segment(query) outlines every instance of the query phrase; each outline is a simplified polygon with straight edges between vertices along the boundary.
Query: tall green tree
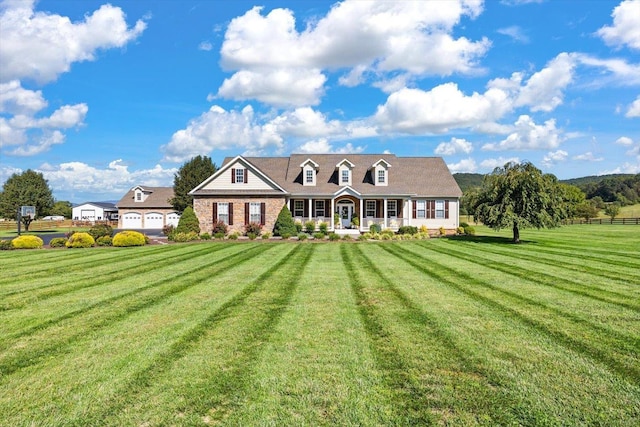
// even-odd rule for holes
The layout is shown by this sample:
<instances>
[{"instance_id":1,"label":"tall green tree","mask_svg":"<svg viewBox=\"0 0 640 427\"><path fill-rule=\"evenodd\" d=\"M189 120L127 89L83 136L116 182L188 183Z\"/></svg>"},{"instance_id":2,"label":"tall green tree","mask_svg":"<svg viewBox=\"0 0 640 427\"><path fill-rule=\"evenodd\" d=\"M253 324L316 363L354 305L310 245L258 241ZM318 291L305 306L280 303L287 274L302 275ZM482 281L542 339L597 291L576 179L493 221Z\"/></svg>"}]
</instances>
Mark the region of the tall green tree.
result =
<instances>
[{"instance_id":1,"label":"tall green tree","mask_svg":"<svg viewBox=\"0 0 640 427\"><path fill-rule=\"evenodd\" d=\"M474 210L477 220L494 229L499 229L511 227L513 231L513 243L520 243L520 229L532 227L539 228L550 228L559 226L564 219L568 218L569 212L565 191L560 187L556 177L550 174L544 174L532 164L528 162L519 164L511 162L502 167L498 167L490 174L486 176L474 202Z\"/></svg>"},{"instance_id":2,"label":"tall green tree","mask_svg":"<svg viewBox=\"0 0 640 427\"><path fill-rule=\"evenodd\" d=\"M174 197L168 201L176 211L183 212L189 206L193 206L193 197L188 194L194 188L217 171L217 167L208 156L198 156L195 157L183 164L174 176L174 183L173 187L174 193Z\"/></svg>"},{"instance_id":3,"label":"tall green tree","mask_svg":"<svg viewBox=\"0 0 640 427\"><path fill-rule=\"evenodd\" d=\"M620 212L620 205L618 202L614 202L606 205L604 212L606 215L610 217L612 223L616 216L618 216Z\"/></svg>"},{"instance_id":4,"label":"tall green tree","mask_svg":"<svg viewBox=\"0 0 640 427\"><path fill-rule=\"evenodd\" d=\"M49 213L51 215L61 215L67 218L71 218L72 214L72 204L68 201L55 201L53 206ZM43 216L42 214L38 216Z\"/></svg>"},{"instance_id":5,"label":"tall green tree","mask_svg":"<svg viewBox=\"0 0 640 427\"><path fill-rule=\"evenodd\" d=\"M15 218L20 207L23 206L35 206L37 215L47 214L54 205L54 200L51 189L41 173L29 169L21 174L15 173L10 176L4 184L0 196L0 216L7 218ZM32 218L23 216L22 221L27 231Z\"/></svg>"}]
</instances>

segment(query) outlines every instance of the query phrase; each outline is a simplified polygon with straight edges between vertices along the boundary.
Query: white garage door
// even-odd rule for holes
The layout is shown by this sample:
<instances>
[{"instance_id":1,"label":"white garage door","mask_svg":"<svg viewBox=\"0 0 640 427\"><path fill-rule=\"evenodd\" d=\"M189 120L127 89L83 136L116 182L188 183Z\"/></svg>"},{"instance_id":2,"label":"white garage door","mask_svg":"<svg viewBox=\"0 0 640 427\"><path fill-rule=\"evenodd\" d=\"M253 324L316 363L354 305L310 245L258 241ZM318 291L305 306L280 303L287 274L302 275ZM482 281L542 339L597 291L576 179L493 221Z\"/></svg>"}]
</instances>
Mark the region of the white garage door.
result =
<instances>
[{"instance_id":1,"label":"white garage door","mask_svg":"<svg viewBox=\"0 0 640 427\"><path fill-rule=\"evenodd\" d=\"M86 221L92 221L96 220L96 215L95 210L88 210L84 209L82 210L81 211L81 220Z\"/></svg>"},{"instance_id":2,"label":"white garage door","mask_svg":"<svg viewBox=\"0 0 640 427\"><path fill-rule=\"evenodd\" d=\"M144 227L146 229L159 229L163 228L164 224L164 216L162 213L154 212L149 213L145 214Z\"/></svg>"},{"instance_id":3,"label":"white garage door","mask_svg":"<svg viewBox=\"0 0 640 427\"><path fill-rule=\"evenodd\" d=\"M141 214L137 213L127 213L122 216L122 227L126 229L138 229L142 228L142 218Z\"/></svg>"},{"instance_id":4,"label":"white garage door","mask_svg":"<svg viewBox=\"0 0 640 427\"><path fill-rule=\"evenodd\" d=\"M180 217L180 216L178 213L174 212L167 214L167 225L172 225L175 227L177 227Z\"/></svg>"}]
</instances>

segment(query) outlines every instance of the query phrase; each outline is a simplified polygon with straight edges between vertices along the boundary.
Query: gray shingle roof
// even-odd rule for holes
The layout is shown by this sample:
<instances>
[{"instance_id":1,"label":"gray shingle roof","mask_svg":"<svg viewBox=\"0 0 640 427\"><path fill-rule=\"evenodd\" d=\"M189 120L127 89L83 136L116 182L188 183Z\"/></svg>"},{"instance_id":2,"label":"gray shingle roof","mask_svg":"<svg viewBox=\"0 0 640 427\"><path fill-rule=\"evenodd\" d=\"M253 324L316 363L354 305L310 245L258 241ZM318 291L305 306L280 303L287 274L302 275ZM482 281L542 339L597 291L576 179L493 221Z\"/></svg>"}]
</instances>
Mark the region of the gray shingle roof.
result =
<instances>
[{"instance_id":1,"label":"gray shingle roof","mask_svg":"<svg viewBox=\"0 0 640 427\"><path fill-rule=\"evenodd\" d=\"M462 192L442 158L438 157L399 157L392 154L293 154L289 157L243 157L292 195L332 195L342 188L338 183L336 165L345 158L355 165L352 171L352 188L363 195L406 195L426 197L462 197ZM388 171L388 186L375 186L370 169L372 165L382 158L391 165ZM302 169L300 165L309 158L319 165L316 180L316 186L303 186L302 181ZM223 162L223 166L233 159L227 157Z\"/></svg>"},{"instance_id":2,"label":"gray shingle roof","mask_svg":"<svg viewBox=\"0 0 640 427\"><path fill-rule=\"evenodd\" d=\"M171 209L172 207L168 200L174 197L173 187L158 187L136 186L129 190L116 205L119 209L128 208L154 208ZM135 202L135 194L134 190L139 187L141 188L146 192L148 192L148 196L143 202Z\"/></svg>"}]
</instances>

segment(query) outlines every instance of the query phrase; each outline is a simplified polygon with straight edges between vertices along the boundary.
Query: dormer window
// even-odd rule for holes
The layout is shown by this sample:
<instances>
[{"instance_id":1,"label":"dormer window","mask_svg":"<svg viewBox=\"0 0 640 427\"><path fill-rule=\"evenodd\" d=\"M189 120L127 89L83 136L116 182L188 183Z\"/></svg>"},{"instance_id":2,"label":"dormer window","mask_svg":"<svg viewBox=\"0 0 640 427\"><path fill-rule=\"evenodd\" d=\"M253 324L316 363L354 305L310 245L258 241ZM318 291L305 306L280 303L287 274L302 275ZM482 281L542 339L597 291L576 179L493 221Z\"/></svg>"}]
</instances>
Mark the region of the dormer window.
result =
<instances>
[{"instance_id":1,"label":"dormer window","mask_svg":"<svg viewBox=\"0 0 640 427\"><path fill-rule=\"evenodd\" d=\"M299 165L302 169L302 182L304 186L316 186L316 173L319 169L319 165L316 162L309 158Z\"/></svg>"},{"instance_id":2,"label":"dormer window","mask_svg":"<svg viewBox=\"0 0 640 427\"><path fill-rule=\"evenodd\" d=\"M377 182L382 184L386 183L386 171L381 169L378 170Z\"/></svg>"},{"instance_id":3,"label":"dormer window","mask_svg":"<svg viewBox=\"0 0 640 427\"><path fill-rule=\"evenodd\" d=\"M135 197L136 195L136 202L141 202L142 200L142 193L139 191L137 191Z\"/></svg>"},{"instance_id":4,"label":"dormer window","mask_svg":"<svg viewBox=\"0 0 640 427\"><path fill-rule=\"evenodd\" d=\"M340 186L348 186L352 185L352 171L355 165L347 159L344 159L336 165L338 180Z\"/></svg>"},{"instance_id":5,"label":"dormer window","mask_svg":"<svg viewBox=\"0 0 640 427\"><path fill-rule=\"evenodd\" d=\"M347 169L343 169L341 172L341 183L344 184L348 184L350 180L350 171Z\"/></svg>"},{"instance_id":6,"label":"dormer window","mask_svg":"<svg viewBox=\"0 0 640 427\"><path fill-rule=\"evenodd\" d=\"M389 178L388 176L389 168L392 166L386 160L380 159L371 166L371 177L373 182L375 186L387 186Z\"/></svg>"}]
</instances>

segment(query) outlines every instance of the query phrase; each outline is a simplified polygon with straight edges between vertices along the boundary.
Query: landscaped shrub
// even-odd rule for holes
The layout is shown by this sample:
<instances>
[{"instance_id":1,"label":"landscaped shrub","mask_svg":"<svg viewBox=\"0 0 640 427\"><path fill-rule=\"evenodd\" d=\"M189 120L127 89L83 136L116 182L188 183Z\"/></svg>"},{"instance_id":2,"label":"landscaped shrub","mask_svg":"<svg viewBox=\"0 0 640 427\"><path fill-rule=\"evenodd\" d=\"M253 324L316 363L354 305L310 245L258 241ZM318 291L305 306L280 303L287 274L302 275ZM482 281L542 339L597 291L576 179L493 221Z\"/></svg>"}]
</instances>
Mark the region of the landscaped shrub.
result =
<instances>
[{"instance_id":1,"label":"landscaped shrub","mask_svg":"<svg viewBox=\"0 0 640 427\"><path fill-rule=\"evenodd\" d=\"M464 228L460 226L456 228L456 234L460 235L464 234Z\"/></svg>"},{"instance_id":2,"label":"landscaped shrub","mask_svg":"<svg viewBox=\"0 0 640 427\"><path fill-rule=\"evenodd\" d=\"M15 248L12 245L10 240L0 240L0 250L11 250Z\"/></svg>"},{"instance_id":3,"label":"landscaped shrub","mask_svg":"<svg viewBox=\"0 0 640 427\"><path fill-rule=\"evenodd\" d=\"M304 233L299 233L298 236L298 240L303 241L308 239L308 235Z\"/></svg>"},{"instance_id":4,"label":"landscaped shrub","mask_svg":"<svg viewBox=\"0 0 640 427\"><path fill-rule=\"evenodd\" d=\"M369 232L372 233L380 233L381 231L381 226L378 224L371 224L369 227Z\"/></svg>"},{"instance_id":5,"label":"landscaped shrub","mask_svg":"<svg viewBox=\"0 0 640 427\"><path fill-rule=\"evenodd\" d=\"M216 239L224 239L225 235L224 233L218 232L219 233L214 233L213 237Z\"/></svg>"},{"instance_id":6,"label":"landscaped shrub","mask_svg":"<svg viewBox=\"0 0 640 427\"><path fill-rule=\"evenodd\" d=\"M430 236L428 232L424 233L423 232L419 232L416 236L417 238L421 240L425 240L430 239Z\"/></svg>"},{"instance_id":7,"label":"landscaped shrub","mask_svg":"<svg viewBox=\"0 0 640 427\"><path fill-rule=\"evenodd\" d=\"M200 239L203 240L211 240L211 235L208 233L204 233L200 235Z\"/></svg>"},{"instance_id":8,"label":"landscaped shrub","mask_svg":"<svg viewBox=\"0 0 640 427\"><path fill-rule=\"evenodd\" d=\"M328 236L330 241L335 241L340 240L340 235L339 235L335 233L330 233Z\"/></svg>"},{"instance_id":9,"label":"landscaped shrub","mask_svg":"<svg viewBox=\"0 0 640 427\"><path fill-rule=\"evenodd\" d=\"M282 236L284 239L284 235L287 234L290 236L297 233L296 227L290 211L286 205L284 205L279 214L275 223L273 233L277 236Z\"/></svg>"},{"instance_id":10,"label":"landscaped shrub","mask_svg":"<svg viewBox=\"0 0 640 427\"><path fill-rule=\"evenodd\" d=\"M38 249L42 248L43 244L43 240L37 236L31 235L22 235L15 238L11 241L12 246L16 249Z\"/></svg>"},{"instance_id":11,"label":"landscaped shrub","mask_svg":"<svg viewBox=\"0 0 640 427\"><path fill-rule=\"evenodd\" d=\"M446 235L446 231L444 227L442 225L439 229L439 235L442 236Z\"/></svg>"},{"instance_id":12,"label":"landscaped shrub","mask_svg":"<svg viewBox=\"0 0 640 427\"><path fill-rule=\"evenodd\" d=\"M199 235L200 231L199 221L195 214L192 207L188 206L183 212L180 217L178 225L175 230L175 232L180 233L186 233L193 232Z\"/></svg>"},{"instance_id":13,"label":"landscaped shrub","mask_svg":"<svg viewBox=\"0 0 640 427\"><path fill-rule=\"evenodd\" d=\"M85 232L77 232L69 237L65 245L69 248L87 248L95 246L95 240L89 233Z\"/></svg>"},{"instance_id":14,"label":"landscaped shrub","mask_svg":"<svg viewBox=\"0 0 640 427\"><path fill-rule=\"evenodd\" d=\"M232 233L227 237L231 240L237 240L239 236L240 235L236 232Z\"/></svg>"},{"instance_id":15,"label":"landscaped shrub","mask_svg":"<svg viewBox=\"0 0 640 427\"><path fill-rule=\"evenodd\" d=\"M321 232L317 232L313 234L314 239L321 240L323 240L325 236L325 234Z\"/></svg>"},{"instance_id":16,"label":"landscaped shrub","mask_svg":"<svg viewBox=\"0 0 640 427\"><path fill-rule=\"evenodd\" d=\"M256 233L250 232L248 234L247 232L247 237L251 240L255 240L257 236Z\"/></svg>"},{"instance_id":17,"label":"landscaped shrub","mask_svg":"<svg viewBox=\"0 0 640 427\"><path fill-rule=\"evenodd\" d=\"M260 235L262 231L262 226L260 223L256 222L249 222L251 223L245 225L245 232L248 237L251 234L253 234L255 239L255 237Z\"/></svg>"},{"instance_id":18,"label":"landscaped shrub","mask_svg":"<svg viewBox=\"0 0 640 427\"><path fill-rule=\"evenodd\" d=\"M168 238L171 240L175 242L187 242L194 241L199 239L199 237L198 233L192 232L175 232ZM126 245L129 246L134 246L132 245Z\"/></svg>"},{"instance_id":19,"label":"landscaped shrub","mask_svg":"<svg viewBox=\"0 0 640 427\"><path fill-rule=\"evenodd\" d=\"M466 222L461 222L460 225L460 227L465 228L469 226L470 225Z\"/></svg>"},{"instance_id":20,"label":"landscaped shrub","mask_svg":"<svg viewBox=\"0 0 640 427\"><path fill-rule=\"evenodd\" d=\"M270 232L266 232L262 234L262 238L263 240L270 239L272 237L272 233Z\"/></svg>"},{"instance_id":21,"label":"landscaped shrub","mask_svg":"<svg viewBox=\"0 0 640 427\"><path fill-rule=\"evenodd\" d=\"M293 235L289 233L283 233L282 235L281 233L281 237L284 239L288 239Z\"/></svg>"},{"instance_id":22,"label":"landscaped shrub","mask_svg":"<svg viewBox=\"0 0 640 427\"><path fill-rule=\"evenodd\" d=\"M58 238L54 238L49 242L49 246L53 248L66 247L67 238L59 237Z\"/></svg>"},{"instance_id":23,"label":"landscaped shrub","mask_svg":"<svg viewBox=\"0 0 640 427\"><path fill-rule=\"evenodd\" d=\"M294 223L296 229L296 233L301 233L303 229L303 223L297 220Z\"/></svg>"},{"instance_id":24,"label":"landscaped shrub","mask_svg":"<svg viewBox=\"0 0 640 427\"><path fill-rule=\"evenodd\" d=\"M113 238L110 236L101 236L96 239L96 244L99 246L112 246L112 242Z\"/></svg>"},{"instance_id":25,"label":"landscaped shrub","mask_svg":"<svg viewBox=\"0 0 640 427\"><path fill-rule=\"evenodd\" d=\"M347 234L345 234L342 238L343 241L349 241L353 240L353 237L351 235Z\"/></svg>"},{"instance_id":26,"label":"landscaped shrub","mask_svg":"<svg viewBox=\"0 0 640 427\"><path fill-rule=\"evenodd\" d=\"M223 221L218 220L213 223L212 228L212 234L216 235L219 234L226 235L228 231L228 227L226 223Z\"/></svg>"},{"instance_id":27,"label":"landscaped shrub","mask_svg":"<svg viewBox=\"0 0 640 427\"><path fill-rule=\"evenodd\" d=\"M466 225L468 226L464 227L463 226L464 232L467 235L472 235L472 236L476 234L475 227Z\"/></svg>"},{"instance_id":28,"label":"landscaped shrub","mask_svg":"<svg viewBox=\"0 0 640 427\"><path fill-rule=\"evenodd\" d=\"M99 237L106 236L112 237L113 233L113 229L110 225L102 224L97 224L99 225L95 225L87 232L97 241Z\"/></svg>"},{"instance_id":29,"label":"landscaped shrub","mask_svg":"<svg viewBox=\"0 0 640 427\"><path fill-rule=\"evenodd\" d=\"M307 221L304 226L305 232L309 234L313 234L315 232L316 226L315 222L311 220L309 221Z\"/></svg>"},{"instance_id":30,"label":"landscaped shrub","mask_svg":"<svg viewBox=\"0 0 640 427\"><path fill-rule=\"evenodd\" d=\"M427 233L428 235L428 229L426 225L421 225L419 229L419 232L422 233Z\"/></svg>"},{"instance_id":31,"label":"landscaped shrub","mask_svg":"<svg viewBox=\"0 0 640 427\"><path fill-rule=\"evenodd\" d=\"M139 232L129 230L125 230L118 233L114 236L112 241L112 245L116 247L142 246L144 246L146 242L145 235Z\"/></svg>"},{"instance_id":32,"label":"landscaped shrub","mask_svg":"<svg viewBox=\"0 0 640 427\"><path fill-rule=\"evenodd\" d=\"M320 222L318 226L319 232L320 232L324 235L326 235L328 232L328 224L325 222Z\"/></svg>"},{"instance_id":33,"label":"landscaped shrub","mask_svg":"<svg viewBox=\"0 0 640 427\"><path fill-rule=\"evenodd\" d=\"M174 225L170 224L163 226L162 231L163 235L168 236L170 236L175 230L175 229Z\"/></svg>"},{"instance_id":34,"label":"landscaped shrub","mask_svg":"<svg viewBox=\"0 0 640 427\"><path fill-rule=\"evenodd\" d=\"M408 234L413 235L418 233L418 228L415 226L400 226L398 230L398 234L403 234L401 235Z\"/></svg>"}]
</instances>

